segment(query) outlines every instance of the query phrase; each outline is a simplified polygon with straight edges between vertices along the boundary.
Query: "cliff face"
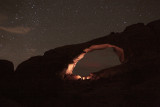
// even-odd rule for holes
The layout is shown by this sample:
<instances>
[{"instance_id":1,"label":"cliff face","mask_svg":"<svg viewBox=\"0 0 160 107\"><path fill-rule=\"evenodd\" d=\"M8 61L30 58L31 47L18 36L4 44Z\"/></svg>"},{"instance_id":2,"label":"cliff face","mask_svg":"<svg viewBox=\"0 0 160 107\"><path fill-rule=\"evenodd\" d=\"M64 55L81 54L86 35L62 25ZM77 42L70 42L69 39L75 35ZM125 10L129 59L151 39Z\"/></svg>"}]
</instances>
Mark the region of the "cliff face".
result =
<instances>
[{"instance_id":1,"label":"cliff face","mask_svg":"<svg viewBox=\"0 0 160 107\"><path fill-rule=\"evenodd\" d=\"M17 67L16 72L21 74L30 76L34 74L41 73L50 77L52 77L57 78L59 75L62 79L66 73L69 64L73 64L71 69L73 69L75 65L78 61L73 61L79 56L84 53L97 49L101 49L109 47L112 47L120 58L122 65L124 64L131 69L131 68L145 66L146 70L148 66L146 62L154 61L159 59L160 47L160 20L158 20L145 25L142 23L135 24L127 27L123 32L119 33L112 33L109 35L89 41L84 43L78 44L69 45L56 48L45 52L43 56L39 56L33 57L22 63ZM97 72L93 74L96 76ZM105 45L104 47L101 45ZM93 47L96 46L95 48Z\"/></svg>"}]
</instances>

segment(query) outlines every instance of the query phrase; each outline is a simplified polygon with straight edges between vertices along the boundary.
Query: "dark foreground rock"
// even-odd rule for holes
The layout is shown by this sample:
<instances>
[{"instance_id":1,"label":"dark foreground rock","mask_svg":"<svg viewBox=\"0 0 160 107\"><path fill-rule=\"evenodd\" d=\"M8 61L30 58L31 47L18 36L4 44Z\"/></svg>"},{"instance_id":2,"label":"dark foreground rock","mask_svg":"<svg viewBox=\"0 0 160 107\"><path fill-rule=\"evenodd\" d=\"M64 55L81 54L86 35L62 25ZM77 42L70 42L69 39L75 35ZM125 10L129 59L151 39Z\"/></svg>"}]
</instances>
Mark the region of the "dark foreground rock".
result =
<instances>
[{"instance_id":1,"label":"dark foreground rock","mask_svg":"<svg viewBox=\"0 0 160 107\"><path fill-rule=\"evenodd\" d=\"M0 79L8 75L11 75L14 71L14 66L12 62L5 60L0 60Z\"/></svg>"},{"instance_id":2,"label":"dark foreground rock","mask_svg":"<svg viewBox=\"0 0 160 107\"><path fill-rule=\"evenodd\" d=\"M160 49L160 20L158 20L145 25L140 23L127 27L123 32L119 33L112 33L109 35L86 42L85 43L69 45L56 48L45 52L43 56L36 56L29 59L23 62L19 65L14 73L9 76L1 78L0 85L0 105L3 107L15 107L51 107L55 106L60 107L70 107L75 106L80 107L84 106L101 107L159 107L160 105ZM76 57L85 52L84 50L89 48L94 45L101 45L104 44L110 44L106 46L116 46L115 51L120 58L122 64L111 68L107 68L95 73L92 73L91 80L64 80L66 74L66 70ZM13 70L12 65L2 63L3 67L1 69L2 75L10 74ZM116 49L123 49L124 55L124 59L122 54Z\"/></svg>"}]
</instances>

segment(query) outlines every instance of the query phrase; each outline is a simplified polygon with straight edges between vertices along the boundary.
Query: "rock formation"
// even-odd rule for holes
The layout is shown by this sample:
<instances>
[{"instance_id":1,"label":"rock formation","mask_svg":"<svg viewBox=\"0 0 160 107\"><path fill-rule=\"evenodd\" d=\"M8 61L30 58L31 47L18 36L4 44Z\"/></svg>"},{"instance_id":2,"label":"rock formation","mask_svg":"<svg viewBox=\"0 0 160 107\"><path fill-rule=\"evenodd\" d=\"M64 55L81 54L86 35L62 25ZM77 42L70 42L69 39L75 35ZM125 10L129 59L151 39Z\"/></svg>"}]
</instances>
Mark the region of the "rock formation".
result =
<instances>
[{"instance_id":1,"label":"rock formation","mask_svg":"<svg viewBox=\"0 0 160 107\"><path fill-rule=\"evenodd\" d=\"M22 73L25 75L31 75L29 76L39 73L41 73L45 75L47 74L52 77L57 78L58 76L63 79L66 73L67 74L72 74L72 72L77 62L88 52L98 49L103 49L108 47L112 47L115 51L119 57L119 58L122 63L120 67L126 65L125 69L126 68L130 67L128 68L130 69L138 67L145 68L149 67L148 62L159 59L160 45L160 20L158 20L145 25L142 23L135 24L127 27L123 32L119 33L112 33L106 36L89 41L84 43L78 44L69 45L56 48L45 52L43 56L39 56L33 57L26 61L25 61L18 66L16 70L17 73ZM95 76L101 72L92 74Z\"/></svg>"},{"instance_id":2,"label":"rock formation","mask_svg":"<svg viewBox=\"0 0 160 107\"><path fill-rule=\"evenodd\" d=\"M36 56L29 59L21 63L13 74L13 64L8 61L1 60L0 63L1 76L0 85L0 106L5 106L9 107L9 105L23 107L21 106L30 107L48 107L53 106L64 107L68 106L71 107L76 105L77 107L86 106L98 107L99 106L111 107L115 106L130 107L159 107L160 95L159 88L160 90L160 46L160 20L158 20L145 25L142 23L135 24L127 27L123 32L119 33L112 33L103 37L92 40L84 43L78 44L68 45L56 48L45 52L43 56ZM80 76L73 75L72 73L75 66L78 61L82 59L85 54L94 50L103 49L109 47L113 48L116 53L119 57L121 64L117 66L109 68L104 69L98 72L92 73L87 77L82 77L82 79L90 79L95 81L85 80L87 81L82 81Z\"/></svg>"}]
</instances>

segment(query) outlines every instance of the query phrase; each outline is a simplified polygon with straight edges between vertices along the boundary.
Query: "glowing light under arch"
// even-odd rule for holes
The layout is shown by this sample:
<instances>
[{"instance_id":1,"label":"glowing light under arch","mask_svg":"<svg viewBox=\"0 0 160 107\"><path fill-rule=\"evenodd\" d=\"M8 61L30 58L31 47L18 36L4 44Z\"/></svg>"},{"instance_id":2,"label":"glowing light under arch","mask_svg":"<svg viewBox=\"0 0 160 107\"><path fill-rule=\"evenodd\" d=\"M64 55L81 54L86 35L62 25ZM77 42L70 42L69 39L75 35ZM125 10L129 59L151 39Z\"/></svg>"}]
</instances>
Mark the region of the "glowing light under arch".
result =
<instances>
[{"instance_id":1,"label":"glowing light under arch","mask_svg":"<svg viewBox=\"0 0 160 107\"><path fill-rule=\"evenodd\" d=\"M80 60L84 57L86 53L96 50L100 50L111 47L114 48L114 49L116 53L119 57L119 60L122 62L124 62L124 53L123 49L118 47L114 45L108 44L101 44L99 45L93 45L88 48L87 48L83 50L85 52L82 53L77 57L73 59L73 63L69 64L67 69L66 72L67 75L71 75L75 67L79 60ZM83 80L86 79L90 79L90 77L89 76L85 77L76 76L79 77L75 79L78 79L82 78Z\"/></svg>"}]
</instances>

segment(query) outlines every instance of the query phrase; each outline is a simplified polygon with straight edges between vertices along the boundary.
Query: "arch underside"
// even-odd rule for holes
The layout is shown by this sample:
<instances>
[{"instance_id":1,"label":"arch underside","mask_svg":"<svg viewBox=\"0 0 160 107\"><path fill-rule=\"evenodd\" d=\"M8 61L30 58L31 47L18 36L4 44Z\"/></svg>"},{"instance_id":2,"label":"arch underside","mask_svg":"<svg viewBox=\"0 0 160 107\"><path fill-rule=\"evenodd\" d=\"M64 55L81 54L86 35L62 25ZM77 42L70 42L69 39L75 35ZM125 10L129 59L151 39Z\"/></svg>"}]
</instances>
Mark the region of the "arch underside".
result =
<instances>
[{"instance_id":1,"label":"arch underside","mask_svg":"<svg viewBox=\"0 0 160 107\"><path fill-rule=\"evenodd\" d=\"M108 44L101 44L99 45L93 45L88 48L84 49L83 52L84 53L82 53L77 57L73 59L73 63L69 64L67 70L66 68L66 73L64 74L68 75L72 75L72 73L77 63L82 59L83 59L84 56L89 52L91 52L97 50L101 50L107 48L113 48L114 51L117 55L118 56L121 63L124 62L124 50L121 48L114 45ZM89 76L85 77L82 77L78 75L73 77L76 79L78 79L82 78L83 80L83 78L90 79L90 77Z\"/></svg>"}]
</instances>

